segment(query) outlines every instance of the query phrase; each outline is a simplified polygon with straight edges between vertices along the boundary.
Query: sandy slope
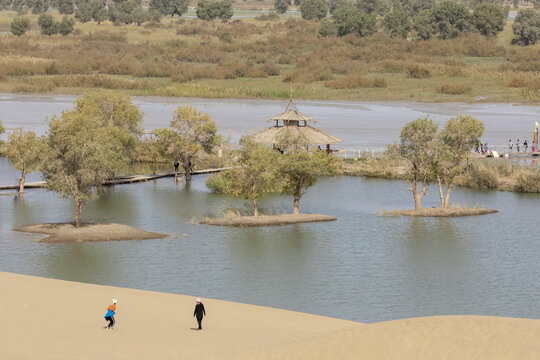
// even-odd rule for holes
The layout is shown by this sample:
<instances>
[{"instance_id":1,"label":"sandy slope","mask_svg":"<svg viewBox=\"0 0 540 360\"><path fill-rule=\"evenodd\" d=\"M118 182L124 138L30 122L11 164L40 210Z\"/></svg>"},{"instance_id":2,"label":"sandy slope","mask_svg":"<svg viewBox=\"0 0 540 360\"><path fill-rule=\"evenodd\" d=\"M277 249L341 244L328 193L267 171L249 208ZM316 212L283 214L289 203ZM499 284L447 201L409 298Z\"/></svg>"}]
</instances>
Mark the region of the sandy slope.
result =
<instances>
[{"instance_id":1,"label":"sandy slope","mask_svg":"<svg viewBox=\"0 0 540 360\"><path fill-rule=\"evenodd\" d=\"M369 325L300 313L215 300L204 300L208 315L203 322L204 331L190 330L197 324L192 315L194 304L193 297L62 281L0 272L0 359L108 359L297 359L540 359L540 320L468 316L435 317L400 320ZM112 296L118 299L117 327L112 331L103 329L105 310Z\"/></svg>"}]
</instances>

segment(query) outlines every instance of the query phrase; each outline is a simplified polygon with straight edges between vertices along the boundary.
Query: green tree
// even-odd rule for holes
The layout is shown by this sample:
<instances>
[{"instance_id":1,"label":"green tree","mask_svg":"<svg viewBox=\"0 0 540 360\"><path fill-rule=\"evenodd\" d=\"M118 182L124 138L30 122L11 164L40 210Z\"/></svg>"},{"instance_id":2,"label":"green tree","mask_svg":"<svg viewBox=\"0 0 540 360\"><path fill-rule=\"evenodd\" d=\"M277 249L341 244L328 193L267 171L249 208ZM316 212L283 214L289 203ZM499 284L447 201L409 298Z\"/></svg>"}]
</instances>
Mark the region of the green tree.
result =
<instances>
[{"instance_id":1,"label":"green tree","mask_svg":"<svg viewBox=\"0 0 540 360\"><path fill-rule=\"evenodd\" d=\"M47 0L33 0L31 3L32 13L35 14L40 14L45 13L48 9L49 6Z\"/></svg>"},{"instance_id":2,"label":"green tree","mask_svg":"<svg viewBox=\"0 0 540 360\"><path fill-rule=\"evenodd\" d=\"M126 94L119 92L91 92L76 100L75 107L76 112L88 117L95 118L102 122L104 127L108 127L111 132L115 131L116 139L121 143L124 154L128 159L135 160L139 143L138 138L143 133L142 122L142 113L138 107L132 103L131 98Z\"/></svg>"},{"instance_id":3,"label":"green tree","mask_svg":"<svg viewBox=\"0 0 540 360\"><path fill-rule=\"evenodd\" d=\"M386 14L382 22L383 28L391 37L395 37L406 38L408 34L411 29L411 22L408 14L400 7L396 7L390 12Z\"/></svg>"},{"instance_id":4,"label":"green tree","mask_svg":"<svg viewBox=\"0 0 540 360\"><path fill-rule=\"evenodd\" d=\"M400 143L395 145L389 146L389 152L400 156L409 162L409 167L406 173L413 186L407 190L412 192L416 210L421 209L421 199L427 192L427 184L432 174L432 165L437 154L435 146L435 140L437 136L437 124L427 117L423 117L412 121L406 124L402 129L400 135ZM419 189L419 181L422 185Z\"/></svg>"},{"instance_id":5,"label":"green tree","mask_svg":"<svg viewBox=\"0 0 540 360\"><path fill-rule=\"evenodd\" d=\"M216 135L217 129L215 123L208 114L200 112L195 107L185 106L179 106L175 111L173 119L170 123L170 128L160 129L155 130L155 133L160 142L163 155L172 160L176 160L180 162L185 173L187 183L191 180L191 164L198 152L203 151L209 152L217 143L219 139Z\"/></svg>"},{"instance_id":6,"label":"green tree","mask_svg":"<svg viewBox=\"0 0 540 360\"><path fill-rule=\"evenodd\" d=\"M21 36L27 32L30 28L30 21L28 18L24 17L15 17L11 23L10 25L12 34L16 36Z\"/></svg>"},{"instance_id":7,"label":"green tree","mask_svg":"<svg viewBox=\"0 0 540 360\"><path fill-rule=\"evenodd\" d=\"M60 14L64 14L66 15L73 14L75 9L73 0L58 0L58 10Z\"/></svg>"},{"instance_id":8,"label":"green tree","mask_svg":"<svg viewBox=\"0 0 540 360\"><path fill-rule=\"evenodd\" d=\"M282 194L293 196L293 214L299 214L299 201L308 188L314 185L320 176L331 176L335 174L337 167L336 158L323 151L316 150L311 153L306 149L298 148L291 150L287 150L286 153L280 156L277 165L277 176L280 180Z\"/></svg>"},{"instance_id":9,"label":"green tree","mask_svg":"<svg viewBox=\"0 0 540 360\"><path fill-rule=\"evenodd\" d=\"M159 11L163 15L169 15L173 16L175 15L181 16L188 10L189 0L151 0L149 6L150 10L155 10Z\"/></svg>"},{"instance_id":10,"label":"green tree","mask_svg":"<svg viewBox=\"0 0 540 360\"><path fill-rule=\"evenodd\" d=\"M334 14L333 13L338 7L343 5L347 3L347 0L329 0L327 1L328 5L328 9L330 14Z\"/></svg>"},{"instance_id":11,"label":"green tree","mask_svg":"<svg viewBox=\"0 0 540 360\"><path fill-rule=\"evenodd\" d=\"M84 23L88 22L92 20L92 8L90 4L91 3L84 3L80 5L79 5L75 11L75 17L79 22Z\"/></svg>"},{"instance_id":12,"label":"green tree","mask_svg":"<svg viewBox=\"0 0 540 360\"><path fill-rule=\"evenodd\" d=\"M12 161L14 168L22 172L19 184L21 193L24 191L24 186L27 175L38 168L44 156L44 143L42 139L36 136L35 132L31 131L24 131L21 129L17 129L10 134L9 135L6 149L7 157Z\"/></svg>"},{"instance_id":13,"label":"green tree","mask_svg":"<svg viewBox=\"0 0 540 360\"><path fill-rule=\"evenodd\" d=\"M321 37L337 36L337 28L334 22L330 20L326 19L325 19L321 21L318 35Z\"/></svg>"},{"instance_id":14,"label":"green tree","mask_svg":"<svg viewBox=\"0 0 540 360\"><path fill-rule=\"evenodd\" d=\"M435 0L397 0L400 6L412 17L421 12L427 10L431 10L435 5Z\"/></svg>"},{"instance_id":15,"label":"green tree","mask_svg":"<svg viewBox=\"0 0 540 360\"><path fill-rule=\"evenodd\" d=\"M418 38L422 40L428 40L435 36L436 32L436 25L432 10L426 10L421 12L414 16L413 21L413 28L415 31Z\"/></svg>"},{"instance_id":16,"label":"green tree","mask_svg":"<svg viewBox=\"0 0 540 360\"><path fill-rule=\"evenodd\" d=\"M337 29L338 36L344 36L348 34L353 33L363 37L372 35L376 30L376 14L367 14L355 8L349 3L345 3L337 8L332 15L332 18Z\"/></svg>"},{"instance_id":17,"label":"green tree","mask_svg":"<svg viewBox=\"0 0 540 360\"><path fill-rule=\"evenodd\" d=\"M302 18L308 20L320 20L326 17L328 12L328 9L324 0L303 0L300 6L300 10Z\"/></svg>"},{"instance_id":18,"label":"green tree","mask_svg":"<svg viewBox=\"0 0 540 360\"><path fill-rule=\"evenodd\" d=\"M469 11L465 5L450 0L446 0L436 5L432 12L437 29L438 37L442 39L449 39L458 37L469 31L471 27Z\"/></svg>"},{"instance_id":19,"label":"green tree","mask_svg":"<svg viewBox=\"0 0 540 360\"><path fill-rule=\"evenodd\" d=\"M131 24L133 21L133 13L136 9L142 7L136 1L130 0L123 0L125 1L118 2L109 8L109 19L116 24L120 23L127 24Z\"/></svg>"},{"instance_id":20,"label":"green tree","mask_svg":"<svg viewBox=\"0 0 540 360\"><path fill-rule=\"evenodd\" d=\"M78 111L64 111L60 119L54 115L49 122L49 126L47 142L48 146L48 157L44 163L43 172L48 188L59 193L61 197L73 196L75 206L75 223L78 228L81 223L81 206L91 199L95 197L104 189L102 185L105 180L114 177L115 173L125 167L129 160L124 154L122 145L116 136L119 131L109 125L104 127L102 119L86 115ZM93 188L97 188L97 192L93 192Z\"/></svg>"},{"instance_id":21,"label":"green tree","mask_svg":"<svg viewBox=\"0 0 540 360\"><path fill-rule=\"evenodd\" d=\"M519 11L516 17L512 26L512 30L515 37L512 40L512 44L522 45L526 46L529 45L533 45L537 42L540 37L540 13L533 9L524 9Z\"/></svg>"},{"instance_id":22,"label":"green tree","mask_svg":"<svg viewBox=\"0 0 540 360\"><path fill-rule=\"evenodd\" d=\"M283 14L287 11L290 4L289 3L287 0L274 0L274 8L275 12L279 14Z\"/></svg>"},{"instance_id":23,"label":"green tree","mask_svg":"<svg viewBox=\"0 0 540 360\"><path fill-rule=\"evenodd\" d=\"M54 19L52 15L48 14L41 14L38 19L38 24L40 27L42 36L43 35L53 35L58 33L58 24Z\"/></svg>"},{"instance_id":24,"label":"green tree","mask_svg":"<svg viewBox=\"0 0 540 360\"><path fill-rule=\"evenodd\" d=\"M376 14L381 15L385 13L390 10L392 4L390 0L358 0L356 3L356 7L364 13L367 14Z\"/></svg>"},{"instance_id":25,"label":"green tree","mask_svg":"<svg viewBox=\"0 0 540 360\"><path fill-rule=\"evenodd\" d=\"M131 14L131 18L133 22L139 26L145 22L149 20L149 13L140 6L139 6L135 8Z\"/></svg>"},{"instance_id":26,"label":"green tree","mask_svg":"<svg viewBox=\"0 0 540 360\"><path fill-rule=\"evenodd\" d=\"M238 163L238 167L220 174L207 180L207 185L212 191L237 196L242 196L246 199L252 200L254 216L258 216L257 202L264 194L277 188L276 175L276 164L280 155L278 152L264 145L255 143L250 137L243 137L240 142L242 146Z\"/></svg>"},{"instance_id":27,"label":"green tree","mask_svg":"<svg viewBox=\"0 0 540 360\"><path fill-rule=\"evenodd\" d=\"M68 35L72 33L74 29L75 20L74 19L70 17L64 16L62 20L58 23L57 28L58 26L58 32L63 35Z\"/></svg>"},{"instance_id":28,"label":"green tree","mask_svg":"<svg viewBox=\"0 0 540 360\"><path fill-rule=\"evenodd\" d=\"M92 12L92 19L99 24L104 21L107 20L108 16L108 12L106 8L103 6L101 6L97 8Z\"/></svg>"},{"instance_id":29,"label":"green tree","mask_svg":"<svg viewBox=\"0 0 540 360\"><path fill-rule=\"evenodd\" d=\"M490 37L494 37L504 29L506 17L504 9L499 5L491 3L483 2L476 7L472 16L472 22L474 26L483 36Z\"/></svg>"},{"instance_id":30,"label":"green tree","mask_svg":"<svg viewBox=\"0 0 540 360\"><path fill-rule=\"evenodd\" d=\"M447 121L444 128L440 133L438 137L438 152L437 157L432 164L438 184L441 203L441 208L447 208L449 204L450 195L457 177L466 171L463 167L463 163L474 147L479 142L484 130L484 124L480 121L468 115L462 115L452 118ZM443 183L447 184L446 194L444 194L443 187Z\"/></svg>"},{"instance_id":31,"label":"green tree","mask_svg":"<svg viewBox=\"0 0 540 360\"><path fill-rule=\"evenodd\" d=\"M197 9L196 13L197 17L203 20L207 20L207 21L218 18L223 19L230 19L233 14L232 7L230 1L226 0L218 1L220 0L199 0L197 5Z\"/></svg>"}]
</instances>

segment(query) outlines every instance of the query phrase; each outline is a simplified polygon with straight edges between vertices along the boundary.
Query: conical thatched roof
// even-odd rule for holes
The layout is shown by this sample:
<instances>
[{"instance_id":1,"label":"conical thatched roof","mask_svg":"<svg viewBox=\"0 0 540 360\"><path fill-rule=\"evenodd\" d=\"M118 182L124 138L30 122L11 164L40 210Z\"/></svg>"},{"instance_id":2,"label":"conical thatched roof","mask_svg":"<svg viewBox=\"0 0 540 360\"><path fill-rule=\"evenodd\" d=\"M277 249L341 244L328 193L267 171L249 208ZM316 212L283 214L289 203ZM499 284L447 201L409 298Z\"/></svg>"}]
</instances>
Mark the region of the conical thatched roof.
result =
<instances>
[{"instance_id":1,"label":"conical thatched roof","mask_svg":"<svg viewBox=\"0 0 540 360\"><path fill-rule=\"evenodd\" d=\"M310 126L282 126L280 127L272 127L266 130L257 133L253 135L254 141L264 144L268 144L271 145L279 143L279 140L283 138L286 131L291 131L292 135L305 137L310 145L320 145L338 143L342 142L342 140L323 131Z\"/></svg>"},{"instance_id":2,"label":"conical thatched roof","mask_svg":"<svg viewBox=\"0 0 540 360\"><path fill-rule=\"evenodd\" d=\"M284 121L303 121L316 123L316 120L306 115L301 113L298 111L296 103L291 99L286 107L286 111L267 120L267 122L279 120Z\"/></svg>"}]
</instances>

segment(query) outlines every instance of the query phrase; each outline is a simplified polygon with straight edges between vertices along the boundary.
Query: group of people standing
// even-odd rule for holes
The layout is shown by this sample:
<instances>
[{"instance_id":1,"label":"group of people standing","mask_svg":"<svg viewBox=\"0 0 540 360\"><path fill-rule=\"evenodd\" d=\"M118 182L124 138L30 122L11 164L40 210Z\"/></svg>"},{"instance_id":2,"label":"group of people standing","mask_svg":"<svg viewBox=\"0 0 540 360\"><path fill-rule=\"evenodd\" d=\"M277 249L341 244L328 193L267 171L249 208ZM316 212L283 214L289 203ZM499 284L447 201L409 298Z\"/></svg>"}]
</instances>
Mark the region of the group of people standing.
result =
<instances>
[{"instance_id":1,"label":"group of people standing","mask_svg":"<svg viewBox=\"0 0 540 360\"><path fill-rule=\"evenodd\" d=\"M115 324L115 320L117 300L116 299L112 299L111 303L107 309L105 316L105 318L109 323L108 325L103 328L112 330ZM195 299L196 304L193 316L196 317L198 324L198 330L202 330L202 320L204 316L206 316L205 308L200 298Z\"/></svg>"},{"instance_id":2,"label":"group of people standing","mask_svg":"<svg viewBox=\"0 0 540 360\"><path fill-rule=\"evenodd\" d=\"M516 149L518 153L522 151L520 151L523 147L524 152L527 152L528 150L528 145L527 140L524 140L521 148L520 139L517 139L516 144ZM511 139L509 139L508 144L508 146L509 152L513 152L513 150L514 144L513 144ZM534 152L535 151L534 142L532 145L532 152Z\"/></svg>"}]
</instances>

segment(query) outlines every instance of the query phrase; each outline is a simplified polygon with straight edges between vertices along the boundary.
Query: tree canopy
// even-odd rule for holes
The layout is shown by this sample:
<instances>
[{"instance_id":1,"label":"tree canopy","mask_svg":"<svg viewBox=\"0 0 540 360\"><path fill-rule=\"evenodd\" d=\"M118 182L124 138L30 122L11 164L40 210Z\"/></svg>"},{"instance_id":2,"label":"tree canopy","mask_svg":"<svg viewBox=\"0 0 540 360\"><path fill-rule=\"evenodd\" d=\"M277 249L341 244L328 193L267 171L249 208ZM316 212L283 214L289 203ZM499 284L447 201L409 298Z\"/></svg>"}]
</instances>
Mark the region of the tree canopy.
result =
<instances>
[{"instance_id":1,"label":"tree canopy","mask_svg":"<svg viewBox=\"0 0 540 360\"><path fill-rule=\"evenodd\" d=\"M302 18L308 20L319 20L325 18L327 15L328 9L325 0L303 0L300 5L300 10Z\"/></svg>"},{"instance_id":2,"label":"tree canopy","mask_svg":"<svg viewBox=\"0 0 540 360\"><path fill-rule=\"evenodd\" d=\"M30 28L30 21L28 18L24 17L15 17L11 23L10 26L12 34L16 36L21 36L25 34Z\"/></svg>"},{"instance_id":3,"label":"tree canopy","mask_svg":"<svg viewBox=\"0 0 540 360\"><path fill-rule=\"evenodd\" d=\"M206 20L212 20L217 18L224 19L229 19L232 17L233 13L231 2L228 0L199 0L197 6L196 14L199 19Z\"/></svg>"},{"instance_id":4,"label":"tree canopy","mask_svg":"<svg viewBox=\"0 0 540 360\"><path fill-rule=\"evenodd\" d=\"M200 151L210 152L220 139L216 134L217 130L215 123L208 114L200 112L195 107L185 106L179 106L175 111L173 119L170 123L170 128L160 129L156 129L155 133L161 145L161 150L163 155L171 160L180 162L186 175L186 181L190 182L191 176L191 166L195 156Z\"/></svg>"},{"instance_id":5,"label":"tree canopy","mask_svg":"<svg viewBox=\"0 0 540 360\"><path fill-rule=\"evenodd\" d=\"M512 44L523 45L525 46L530 45L534 45L540 38L540 12L533 9L523 9L518 12L516 17L512 26L512 29L514 36L512 40Z\"/></svg>"},{"instance_id":6,"label":"tree canopy","mask_svg":"<svg viewBox=\"0 0 540 360\"><path fill-rule=\"evenodd\" d=\"M44 143L42 139L36 136L35 132L31 131L25 131L21 129L15 129L10 135L9 133L6 149L7 156L12 162L15 169L21 171L21 179L19 183L21 192L24 191L24 186L26 178L26 175L38 169L44 156Z\"/></svg>"},{"instance_id":7,"label":"tree canopy","mask_svg":"<svg viewBox=\"0 0 540 360\"><path fill-rule=\"evenodd\" d=\"M490 37L494 37L504 29L506 17L504 9L499 5L493 3L483 2L478 5L475 9L472 16L472 22L474 26L483 36Z\"/></svg>"}]
</instances>

